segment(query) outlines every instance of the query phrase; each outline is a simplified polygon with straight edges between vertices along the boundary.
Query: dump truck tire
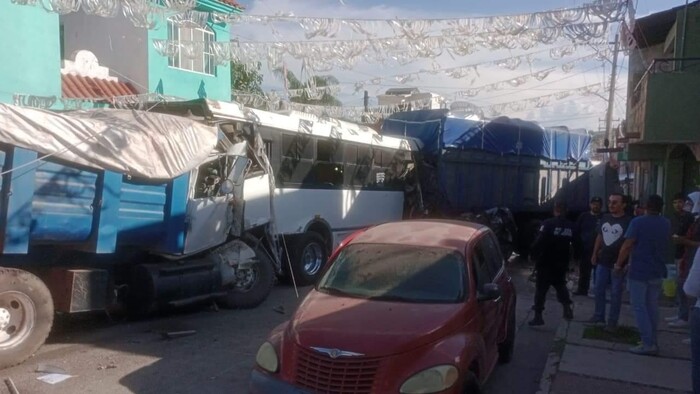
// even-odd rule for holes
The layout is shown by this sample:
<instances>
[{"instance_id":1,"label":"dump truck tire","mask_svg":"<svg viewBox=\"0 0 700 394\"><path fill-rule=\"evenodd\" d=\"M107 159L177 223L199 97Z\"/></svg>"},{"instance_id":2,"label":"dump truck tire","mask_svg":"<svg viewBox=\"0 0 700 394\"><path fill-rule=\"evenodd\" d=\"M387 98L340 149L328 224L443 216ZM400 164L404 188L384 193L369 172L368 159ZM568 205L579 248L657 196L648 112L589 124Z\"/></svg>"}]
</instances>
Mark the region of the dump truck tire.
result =
<instances>
[{"instance_id":1,"label":"dump truck tire","mask_svg":"<svg viewBox=\"0 0 700 394\"><path fill-rule=\"evenodd\" d=\"M218 298L217 302L225 308L234 309L244 309L253 308L265 301L271 292L275 282L276 277L274 267L271 259L261 246L255 249L258 262L252 269L250 274L254 276L250 287L232 289L224 296Z\"/></svg>"},{"instance_id":2,"label":"dump truck tire","mask_svg":"<svg viewBox=\"0 0 700 394\"><path fill-rule=\"evenodd\" d=\"M33 355L44 343L53 325L54 313L54 306L50 292L46 286L39 278L32 274L22 270L6 268L0 268L0 369L10 367L21 363Z\"/></svg>"}]
</instances>

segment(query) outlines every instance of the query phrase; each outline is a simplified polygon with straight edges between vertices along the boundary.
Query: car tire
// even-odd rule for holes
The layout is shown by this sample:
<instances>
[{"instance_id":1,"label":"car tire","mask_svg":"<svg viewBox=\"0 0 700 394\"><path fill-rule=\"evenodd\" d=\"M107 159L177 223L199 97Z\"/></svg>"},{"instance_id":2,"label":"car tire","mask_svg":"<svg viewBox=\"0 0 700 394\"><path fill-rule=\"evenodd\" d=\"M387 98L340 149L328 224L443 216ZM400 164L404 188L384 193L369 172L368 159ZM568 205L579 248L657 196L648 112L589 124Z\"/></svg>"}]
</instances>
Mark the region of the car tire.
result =
<instances>
[{"instance_id":1,"label":"car tire","mask_svg":"<svg viewBox=\"0 0 700 394\"><path fill-rule=\"evenodd\" d=\"M328 248L322 236L314 232L307 232L297 237L289 251L289 256L291 264L291 274L294 278L293 282L300 286L305 286L315 283L328 259ZM286 267L287 274L289 275L288 261Z\"/></svg>"},{"instance_id":2,"label":"car tire","mask_svg":"<svg viewBox=\"0 0 700 394\"><path fill-rule=\"evenodd\" d=\"M481 394L482 390L481 391L481 386L477 376L472 371L468 371L463 384L462 394Z\"/></svg>"},{"instance_id":3,"label":"car tire","mask_svg":"<svg viewBox=\"0 0 700 394\"><path fill-rule=\"evenodd\" d=\"M256 307L266 300L271 292L275 282L276 277L272 261L262 246L258 246L255 250L258 261L251 269L252 283L244 288L235 288L228 290L226 295L218 298L217 302L225 308L232 309L248 309Z\"/></svg>"},{"instance_id":4,"label":"car tire","mask_svg":"<svg viewBox=\"0 0 700 394\"><path fill-rule=\"evenodd\" d=\"M50 291L40 279L31 273L19 269L0 268L0 335L0 358L0 369L7 368L21 363L33 355L44 343L53 325L54 313L54 306Z\"/></svg>"},{"instance_id":5,"label":"car tire","mask_svg":"<svg viewBox=\"0 0 700 394\"><path fill-rule=\"evenodd\" d=\"M506 339L502 343L498 345L498 349L499 357L498 362L504 364L509 363L512 359L514 351L516 331L516 322L515 311L514 307L512 307L508 317L507 328L507 332Z\"/></svg>"}]
</instances>

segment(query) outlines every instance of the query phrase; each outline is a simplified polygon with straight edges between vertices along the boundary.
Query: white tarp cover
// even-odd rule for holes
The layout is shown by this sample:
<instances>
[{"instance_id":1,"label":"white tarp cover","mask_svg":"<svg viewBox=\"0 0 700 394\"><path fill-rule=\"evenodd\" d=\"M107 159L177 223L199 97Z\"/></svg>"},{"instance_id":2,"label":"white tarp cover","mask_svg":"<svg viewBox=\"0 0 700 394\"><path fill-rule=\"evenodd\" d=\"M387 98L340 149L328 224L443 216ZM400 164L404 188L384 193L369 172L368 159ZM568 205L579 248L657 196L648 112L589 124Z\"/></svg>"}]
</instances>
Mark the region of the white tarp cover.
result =
<instances>
[{"instance_id":1,"label":"white tarp cover","mask_svg":"<svg viewBox=\"0 0 700 394\"><path fill-rule=\"evenodd\" d=\"M194 168L204 161L216 146L218 134L217 129L183 117L135 110L101 109L74 111L60 113L39 109L20 107L0 103L0 142L28 149L93 168L121 172L136 177L163 179L173 178Z\"/></svg>"}]
</instances>

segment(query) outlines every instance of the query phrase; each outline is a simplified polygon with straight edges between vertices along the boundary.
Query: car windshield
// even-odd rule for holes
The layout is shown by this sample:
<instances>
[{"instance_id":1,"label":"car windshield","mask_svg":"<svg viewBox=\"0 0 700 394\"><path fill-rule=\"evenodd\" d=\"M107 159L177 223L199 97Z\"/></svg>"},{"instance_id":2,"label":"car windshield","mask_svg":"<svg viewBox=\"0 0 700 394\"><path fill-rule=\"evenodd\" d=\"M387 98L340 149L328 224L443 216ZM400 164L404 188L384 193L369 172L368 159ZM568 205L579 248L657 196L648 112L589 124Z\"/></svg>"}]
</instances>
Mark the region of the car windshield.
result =
<instances>
[{"instance_id":1,"label":"car windshield","mask_svg":"<svg viewBox=\"0 0 700 394\"><path fill-rule=\"evenodd\" d=\"M377 300L417 303L456 303L464 300L466 292L466 276L463 256L453 250L441 248L384 244L352 244L342 250L330 268L318 283L317 290L330 294Z\"/></svg>"}]
</instances>

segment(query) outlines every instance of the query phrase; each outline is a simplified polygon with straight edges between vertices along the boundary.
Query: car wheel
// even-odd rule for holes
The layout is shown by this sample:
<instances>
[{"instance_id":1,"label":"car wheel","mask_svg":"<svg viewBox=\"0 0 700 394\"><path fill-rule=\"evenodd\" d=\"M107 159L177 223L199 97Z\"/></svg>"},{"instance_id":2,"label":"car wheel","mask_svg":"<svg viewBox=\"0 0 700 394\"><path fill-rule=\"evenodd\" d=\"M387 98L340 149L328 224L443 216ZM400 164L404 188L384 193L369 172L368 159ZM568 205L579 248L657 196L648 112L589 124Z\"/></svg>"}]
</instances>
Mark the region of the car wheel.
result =
<instances>
[{"instance_id":1,"label":"car wheel","mask_svg":"<svg viewBox=\"0 0 700 394\"><path fill-rule=\"evenodd\" d=\"M481 394L481 386L477 377L472 371L468 371L463 386L463 391L462 389L463 394Z\"/></svg>"},{"instance_id":2,"label":"car wheel","mask_svg":"<svg viewBox=\"0 0 700 394\"><path fill-rule=\"evenodd\" d=\"M308 232L298 237L295 241L289 255L291 262L291 272L297 285L303 286L313 284L320 275L323 267L326 264L328 257L327 247L322 236L313 232Z\"/></svg>"},{"instance_id":3,"label":"car wheel","mask_svg":"<svg viewBox=\"0 0 700 394\"><path fill-rule=\"evenodd\" d=\"M0 273L0 370L20 363L34 354L45 341L52 327L54 315L53 301L50 292L44 283L37 276L22 270L1 268Z\"/></svg>"},{"instance_id":4,"label":"car wheel","mask_svg":"<svg viewBox=\"0 0 700 394\"><path fill-rule=\"evenodd\" d=\"M515 310L513 306L509 315L507 325L507 332L506 339L498 346L499 358L499 362L504 364L510 362L512 359L514 351L516 331L516 323Z\"/></svg>"}]
</instances>

